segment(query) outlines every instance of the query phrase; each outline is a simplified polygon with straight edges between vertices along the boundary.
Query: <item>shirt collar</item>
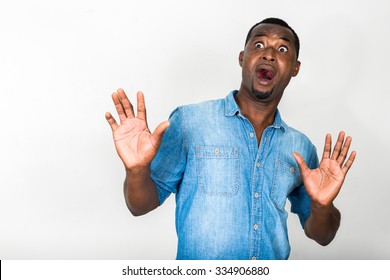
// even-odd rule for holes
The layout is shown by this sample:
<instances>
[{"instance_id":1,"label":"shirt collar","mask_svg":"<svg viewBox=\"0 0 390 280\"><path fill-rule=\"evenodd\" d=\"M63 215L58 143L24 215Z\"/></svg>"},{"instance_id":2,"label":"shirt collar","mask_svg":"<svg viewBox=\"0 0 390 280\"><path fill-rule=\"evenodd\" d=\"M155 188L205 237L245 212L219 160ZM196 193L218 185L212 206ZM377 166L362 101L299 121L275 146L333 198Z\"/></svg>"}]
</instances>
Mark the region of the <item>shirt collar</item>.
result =
<instances>
[{"instance_id":1,"label":"shirt collar","mask_svg":"<svg viewBox=\"0 0 390 280\"><path fill-rule=\"evenodd\" d=\"M285 131L288 127L286 123L282 120L279 110L277 108L275 115L274 123L269 127L271 127L281 129L282 129L284 133Z\"/></svg>"},{"instance_id":2,"label":"shirt collar","mask_svg":"<svg viewBox=\"0 0 390 280\"><path fill-rule=\"evenodd\" d=\"M231 117L229 116L233 116L240 112L240 110L235 100L234 96L237 94L238 90L233 90L227 95L224 101L225 101L225 115Z\"/></svg>"},{"instance_id":3,"label":"shirt collar","mask_svg":"<svg viewBox=\"0 0 390 280\"><path fill-rule=\"evenodd\" d=\"M229 117L234 116L238 114L241 114L240 109L237 104L234 97L236 93L237 94L238 90L233 90L233 91L229 93L226 97L224 101L225 105L225 116ZM285 132L285 131L288 127L286 123L282 120L279 110L277 108L275 115L274 123L269 127L271 127L281 129Z\"/></svg>"}]
</instances>

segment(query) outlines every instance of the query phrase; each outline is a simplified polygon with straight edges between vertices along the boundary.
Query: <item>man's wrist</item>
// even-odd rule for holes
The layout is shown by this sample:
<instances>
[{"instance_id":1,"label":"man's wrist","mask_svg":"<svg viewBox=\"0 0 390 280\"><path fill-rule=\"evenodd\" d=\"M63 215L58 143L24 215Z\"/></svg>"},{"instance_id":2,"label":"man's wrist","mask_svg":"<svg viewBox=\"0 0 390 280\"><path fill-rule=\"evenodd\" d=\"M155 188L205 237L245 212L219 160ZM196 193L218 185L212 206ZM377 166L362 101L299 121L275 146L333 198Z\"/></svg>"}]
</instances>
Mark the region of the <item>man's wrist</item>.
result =
<instances>
[{"instance_id":1,"label":"man's wrist","mask_svg":"<svg viewBox=\"0 0 390 280\"><path fill-rule=\"evenodd\" d=\"M330 214L334 212L335 208L333 204L334 203L332 203L328 205L322 205L318 203L311 201L310 205L311 209L312 212L316 214L322 215L326 215Z\"/></svg>"},{"instance_id":2,"label":"man's wrist","mask_svg":"<svg viewBox=\"0 0 390 280\"><path fill-rule=\"evenodd\" d=\"M140 176L149 175L150 173L150 166L135 166L137 167L127 168L127 167L125 168L127 177L128 176Z\"/></svg>"}]
</instances>

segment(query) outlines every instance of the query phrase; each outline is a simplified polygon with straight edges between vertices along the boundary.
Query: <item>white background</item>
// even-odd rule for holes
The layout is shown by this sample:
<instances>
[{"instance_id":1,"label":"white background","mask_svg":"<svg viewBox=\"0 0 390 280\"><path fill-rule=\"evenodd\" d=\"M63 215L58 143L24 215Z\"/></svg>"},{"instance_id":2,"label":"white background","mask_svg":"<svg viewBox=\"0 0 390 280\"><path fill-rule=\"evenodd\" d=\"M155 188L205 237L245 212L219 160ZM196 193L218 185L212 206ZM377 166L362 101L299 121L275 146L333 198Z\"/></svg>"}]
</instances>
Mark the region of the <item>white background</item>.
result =
<instances>
[{"instance_id":1,"label":"white background","mask_svg":"<svg viewBox=\"0 0 390 280\"><path fill-rule=\"evenodd\" d=\"M390 34L389 30L390 4L385 0L359 1L355 0L299 1L213 1L209 0L187 1L86 1L0 1L0 259L175 259L176 237L174 225L174 196L170 197L162 207L143 217L132 217L124 203L122 186L124 170L114 148L110 129L104 117L106 111L114 112L110 94L119 87L123 87L134 101L136 90L143 90L146 96L149 125L152 130L177 106L209 99L221 98L241 84L241 69L238 64L238 54L242 50L247 32L253 24L267 17L279 17L286 20L297 32L301 41L301 72L291 82L280 105L282 116L288 124L306 133L317 147L321 156L325 134L329 132L336 136L341 129L353 136L353 149L357 151L357 159L335 203L342 213L342 222L337 237L329 246L323 247L306 238L295 215L289 215L289 229L292 248L291 259L390 259L390 225L388 199L390 192L389 166L390 144L389 113L390 95L387 85L390 75Z\"/></svg>"}]
</instances>

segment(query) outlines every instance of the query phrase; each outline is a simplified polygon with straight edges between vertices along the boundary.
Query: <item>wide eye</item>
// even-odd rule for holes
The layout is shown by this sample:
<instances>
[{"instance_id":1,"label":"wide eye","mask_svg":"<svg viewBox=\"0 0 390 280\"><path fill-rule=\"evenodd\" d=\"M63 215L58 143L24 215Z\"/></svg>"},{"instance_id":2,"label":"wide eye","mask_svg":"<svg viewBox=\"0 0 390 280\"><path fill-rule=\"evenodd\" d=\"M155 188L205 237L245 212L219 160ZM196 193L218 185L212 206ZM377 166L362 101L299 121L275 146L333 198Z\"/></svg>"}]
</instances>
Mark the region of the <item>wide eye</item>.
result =
<instances>
[{"instance_id":1,"label":"wide eye","mask_svg":"<svg viewBox=\"0 0 390 280\"><path fill-rule=\"evenodd\" d=\"M284 53L288 51L288 48L284 46L281 46L281 48L280 46L278 50L280 50L278 51Z\"/></svg>"},{"instance_id":2,"label":"wide eye","mask_svg":"<svg viewBox=\"0 0 390 280\"><path fill-rule=\"evenodd\" d=\"M256 48L264 48L264 44L260 42L256 42L255 45Z\"/></svg>"}]
</instances>

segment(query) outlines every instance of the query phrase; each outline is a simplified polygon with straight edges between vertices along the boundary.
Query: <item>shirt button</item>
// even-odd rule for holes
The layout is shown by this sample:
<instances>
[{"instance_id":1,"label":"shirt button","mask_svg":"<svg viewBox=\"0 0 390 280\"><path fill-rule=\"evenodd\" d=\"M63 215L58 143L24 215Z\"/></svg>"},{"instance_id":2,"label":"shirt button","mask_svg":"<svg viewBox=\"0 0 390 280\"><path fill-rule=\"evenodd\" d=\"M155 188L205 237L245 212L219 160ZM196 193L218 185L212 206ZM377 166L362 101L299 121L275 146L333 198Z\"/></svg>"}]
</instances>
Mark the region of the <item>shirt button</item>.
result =
<instances>
[{"instance_id":1,"label":"shirt button","mask_svg":"<svg viewBox=\"0 0 390 280\"><path fill-rule=\"evenodd\" d=\"M254 137L254 133L251 132L249 135L250 137Z\"/></svg>"},{"instance_id":2,"label":"shirt button","mask_svg":"<svg viewBox=\"0 0 390 280\"><path fill-rule=\"evenodd\" d=\"M254 256L250 259L254 260L258 259Z\"/></svg>"},{"instance_id":3,"label":"shirt button","mask_svg":"<svg viewBox=\"0 0 390 280\"><path fill-rule=\"evenodd\" d=\"M295 167L290 167L290 173L293 173L295 169L293 168Z\"/></svg>"},{"instance_id":4,"label":"shirt button","mask_svg":"<svg viewBox=\"0 0 390 280\"><path fill-rule=\"evenodd\" d=\"M256 165L256 167L260 167L260 162L257 162Z\"/></svg>"},{"instance_id":5,"label":"shirt button","mask_svg":"<svg viewBox=\"0 0 390 280\"><path fill-rule=\"evenodd\" d=\"M258 198L259 196L260 195L256 192L254 195L255 198Z\"/></svg>"},{"instance_id":6,"label":"shirt button","mask_svg":"<svg viewBox=\"0 0 390 280\"><path fill-rule=\"evenodd\" d=\"M258 229L258 225L256 224L253 226L254 230L257 230Z\"/></svg>"}]
</instances>

